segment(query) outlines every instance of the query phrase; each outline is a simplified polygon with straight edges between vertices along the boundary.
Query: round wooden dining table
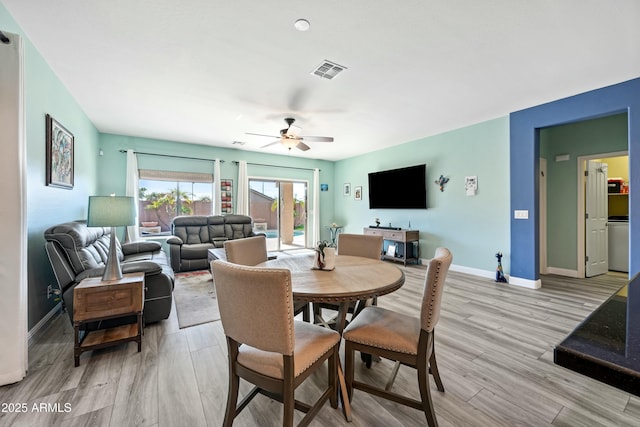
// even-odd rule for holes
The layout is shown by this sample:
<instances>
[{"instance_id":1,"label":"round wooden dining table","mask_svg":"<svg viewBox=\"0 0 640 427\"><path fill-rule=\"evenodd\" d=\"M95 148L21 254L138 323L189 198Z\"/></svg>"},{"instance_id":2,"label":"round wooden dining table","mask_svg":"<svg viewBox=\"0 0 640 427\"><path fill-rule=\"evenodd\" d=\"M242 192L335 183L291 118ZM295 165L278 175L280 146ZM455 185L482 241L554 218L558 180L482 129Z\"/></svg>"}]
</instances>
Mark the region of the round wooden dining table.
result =
<instances>
[{"instance_id":1,"label":"round wooden dining table","mask_svg":"<svg viewBox=\"0 0 640 427\"><path fill-rule=\"evenodd\" d=\"M313 264L313 255L283 255L273 260L269 260L258 265L259 267L278 268L287 268L291 273L293 300L297 301L315 303L331 303L338 304L339 308L335 326L336 331L342 334L345 326L347 313L350 305L355 302L362 302L371 298L387 294L399 289L404 283L405 279L404 272L394 264L373 259L355 256L339 255L335 257L335 268L331 270L315 270L311 268ZM338 363L338 373L344 417L351 422L351 413L342 366Z\"/></svg>"},{"instance_id":2,"label":"round wooden dining table","mask_svg":"<svg viewBox=\"0 0 640 427\"><path fill-rule=\"evenodd\" d=\"M297 255L289 256L285 255L259 264L260 267L279 268L285 268L291 270L293 301L317 303L335 303L346 309L343 314L346 318L346 310L352 302L362 301L390 293L400 288L405 282L404 272L395 265L378 260L355 256L340 255L336 256L335 268L331 270L317 270L311 269L313 262L313 255ZM340 323L340 315L335 329L341 334L344 327L344 317Z\"/></svg>"}]
</instances>

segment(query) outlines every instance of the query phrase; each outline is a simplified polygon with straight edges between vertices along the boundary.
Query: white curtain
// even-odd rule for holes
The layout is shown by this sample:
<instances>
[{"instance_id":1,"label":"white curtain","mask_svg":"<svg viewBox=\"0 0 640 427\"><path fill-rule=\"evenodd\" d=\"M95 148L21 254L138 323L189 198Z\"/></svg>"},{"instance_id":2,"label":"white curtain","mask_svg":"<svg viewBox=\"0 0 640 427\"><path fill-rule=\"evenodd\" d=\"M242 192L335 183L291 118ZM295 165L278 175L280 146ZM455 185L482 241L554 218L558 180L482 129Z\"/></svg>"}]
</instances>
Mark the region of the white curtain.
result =
<instances>
[{"instance_id":1,"label":"white curtain","mask_svg":"<svg viewBox=\"0 0 640 427\"><path fill-rule=\"evenodd\" d=\"M4 33L10 40L9 44L0 43L0 140L3 146L2 156L0 156L0 190L3 195L3 202L0 206L0 215L5 225L3 232L3 244L0 250L0 283L2 283L2 296L0 300L0 340L2 347L0 354L0 385L10 384L22 380L25 376L28 365L27 280L27 210L26 206L27 194L26 178L27 174L24 103L23 40L15 34Z\"/></svg>"},{"instance_id":2,"label":"white curtain","mask_svg":"<svg viewBox=\"0 0 640 427\"><path fill-rule=\"evenodd\" d=\"M221 215L221 188L220 184L221 180L220 163L220 159L215 159L214 166L214 183L215 187L214 196L215 197L214 202L214 206L213 215Z\"/></svg>"},{"instance_id":3,"label":"white curtain","mask_svg":"<svg viewBox=\"0 0 640 427\"><path fill-rule=\"evenodd\" d=\"M311 228L312 231L311 236L312 241L307 243L309 247L314 247L319 240L320 242L320 220L319 207L320 192L319 173L319 169L315 168L313 174L313 204L311 213L312 217L312 221Z\"/></svg>"},{"instance_id":4,"label":"white curtain","mask_svg":"<svg viewBox=\"0 0 640 427\"><path fill-rule=\"evenodd\" d=\"M248 196L249 193L248 188L247 161L239 161L238 179L237 196L236 210L236 214L249 215Z\"/></svg>"},{"instance_id":5,"label":"white curtain","mask_svg":"<svg viewBox=\"0 0 640 427\"><path fill-rule=\"evenodd\" d=\"M126 189L126 196L134 197L134 202L136 209L136 214L135 225L126 227L125 242L131 242L139 240L140 233L139 232L139 216L138 212L139 202L139 186L138 167L136 154L131 149L127 150Z\"/></svg>"}]
</instances>

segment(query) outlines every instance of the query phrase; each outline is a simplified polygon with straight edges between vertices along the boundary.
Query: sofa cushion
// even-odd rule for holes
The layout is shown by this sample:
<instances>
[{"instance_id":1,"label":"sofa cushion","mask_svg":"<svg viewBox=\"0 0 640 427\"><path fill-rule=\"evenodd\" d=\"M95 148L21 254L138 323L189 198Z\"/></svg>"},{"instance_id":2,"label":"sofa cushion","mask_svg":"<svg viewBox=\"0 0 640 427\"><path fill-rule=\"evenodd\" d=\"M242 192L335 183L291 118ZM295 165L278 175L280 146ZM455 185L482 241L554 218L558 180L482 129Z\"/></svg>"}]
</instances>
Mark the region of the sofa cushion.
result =
<instances>
[{"instance_id":1,"label":"sofa cushion","mask_svg":"<svg viewBox=\"0 0 640 427\"><path fill-rule=\"evenodd\" d=\"M202 243L198 244L184 245L182 246L181 255L181 259L198 259L203 258L207 259L208 257L207 250L214 248L214 245L210 243Z\"/></svg>"},{"instance_id":2,"label":"sofa cushion","mask_svg":"<svg viewBox=\"0 0 640 427\"><path fill-rule=\"evenodd\" d=\"M76 274L88 269L104 267L107 258L110 241L110 228L96 227L87 227L83 221L75 221L61 224L51 227L45 231L45 239L57 243L65 253L74 272ZM117 244L116 248L118 257L121 261L124 258L121 246L118 240L116 239Z\"/></svg>"},{"instance_id":3,"label":"sofa cushion","mask_svg":"<svg viewBox=\"0 0 640 427\"><path fill-rule=\"evenodd\" d=\"M252 236L252 224L225 223L225 233L228 239L238 239Z\"/></svg>"},{"instance_id":4,"label":"sofa cushion","mask_svg":"<svg viewBox=\"0 0 640 427\"><path fill-rule=\"evenodd\" d=\"M214 216L210 216L206 219L208 219L208 227L209 237L212 242L217 241L222 239L226 239L225 232L225 227L224 225L225 221L223 216L216 215Z\"/></svg>"},{"instance_id":5,"label":"sofa cushion","mask_svg":"<svg viewBox=\"0 0 640 427\"><path fill-rule=\"evenodd\" d=\"M209 242L209 237L207 223L207 216L192 215L194 216L182 216L174 218L172 225L172 234L180 238L184 244L196 244Z\"/></svg>"}]
</instances>

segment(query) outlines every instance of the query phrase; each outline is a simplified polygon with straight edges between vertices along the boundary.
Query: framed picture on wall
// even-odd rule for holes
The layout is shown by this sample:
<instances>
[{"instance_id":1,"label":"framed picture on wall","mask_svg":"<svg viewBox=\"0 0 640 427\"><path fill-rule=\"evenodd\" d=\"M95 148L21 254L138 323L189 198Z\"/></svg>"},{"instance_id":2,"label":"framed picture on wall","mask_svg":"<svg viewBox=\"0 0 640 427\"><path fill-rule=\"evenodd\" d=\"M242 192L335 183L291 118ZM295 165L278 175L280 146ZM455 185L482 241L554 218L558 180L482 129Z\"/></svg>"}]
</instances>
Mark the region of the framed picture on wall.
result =
<instances>
[{"instance_id":1,"label":"framed picture on wall","mask_svg":"<svg viewBox=\"0 0 640 427\"><path fill-rule=\"evenodd\" d=\"M344 183L343 188L343 196L350 196L351 194L351 184L349 183Z\"/></svg>"},{"instance_id":2,"label":"framed picture on wall","mask_svg":"<svg viewBox=\"0 0 640 427\"><path fill-rule=\"evenodd\" d=\"M362 186L358 186L354 188L354 197L356 201L361 201L362 199Z\"/></svg>"},{"instance_id":3,"label":"framed picture on wall","mask_svg":"<svg viewBox=\"0 0 640 427\"><path fill-rule=\"evenodd\" d=\"M46 185L68 189L73 189L74 185L74 136L51 116L47 113L46 118Z\"/></svg>"},{"instance_id":4,"label":"framed picture on wall","mask_svg":"<svg viewBox=\"0 0 640 427\"><path fill-rule=\"evenodd\" d=\"M233 213L233 205L232 201L233 193L233 181L229 179L224 179L220 181L221 201L221 214L229 214Z\"/></svg>"}]
</instances>

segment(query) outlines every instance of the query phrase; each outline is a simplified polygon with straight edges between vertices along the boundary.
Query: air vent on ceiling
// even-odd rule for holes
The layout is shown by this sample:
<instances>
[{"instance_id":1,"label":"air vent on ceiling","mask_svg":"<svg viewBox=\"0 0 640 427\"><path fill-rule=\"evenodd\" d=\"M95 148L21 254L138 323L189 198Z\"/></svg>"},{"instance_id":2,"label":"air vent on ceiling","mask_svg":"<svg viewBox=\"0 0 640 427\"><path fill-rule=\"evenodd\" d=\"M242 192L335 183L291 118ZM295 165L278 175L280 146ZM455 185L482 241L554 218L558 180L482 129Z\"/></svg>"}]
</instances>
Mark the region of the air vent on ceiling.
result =
<instances>
[{"instance_id":1,"label":"air vent on ceiling","mask_svg":"<svg viewBox=\"0 0 640 427\"><path fill-rule=\"evenodd\" d=\"M336 76L347 68L332 62L325 60L317 67L310 73L317 76L322 78L331 79L335 78Z\"/></svg>"}]
</instances>

